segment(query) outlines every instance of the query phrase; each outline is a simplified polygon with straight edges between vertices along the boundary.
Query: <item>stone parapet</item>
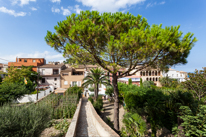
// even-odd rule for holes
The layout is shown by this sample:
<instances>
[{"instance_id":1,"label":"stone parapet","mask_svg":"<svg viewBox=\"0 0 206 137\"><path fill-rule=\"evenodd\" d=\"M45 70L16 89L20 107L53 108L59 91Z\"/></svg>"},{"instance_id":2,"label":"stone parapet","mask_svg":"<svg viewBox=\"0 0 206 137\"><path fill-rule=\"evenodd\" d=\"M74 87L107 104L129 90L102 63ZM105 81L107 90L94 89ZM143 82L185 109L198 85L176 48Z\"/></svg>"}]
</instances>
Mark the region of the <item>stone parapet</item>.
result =
<instances>
[{"instance_id":1,"label":"stone parapet","mask_svg":"<svg viewBox=\"0 0 206 137\"><path fill-rule=\"evenodd\" d=\"M80 109L81 111L82 98L81 98L78 105L72 120L71 122L68 130L65 137L75 137L76 135L76 130L79 117Z\"/></svg>"},{"instance_id":2,"label":"stone parapet","mask_svg":"<svg viewBox=\"0 0 206 137\"><path fill-rule=\"evenodd\" d=\"M90 101L88 101L89 105L90 105L90 109L92 117L93 122L100 136L105 137L119 137L119 135L104 122L97 113Z\"/></svg>"}]
</instances>

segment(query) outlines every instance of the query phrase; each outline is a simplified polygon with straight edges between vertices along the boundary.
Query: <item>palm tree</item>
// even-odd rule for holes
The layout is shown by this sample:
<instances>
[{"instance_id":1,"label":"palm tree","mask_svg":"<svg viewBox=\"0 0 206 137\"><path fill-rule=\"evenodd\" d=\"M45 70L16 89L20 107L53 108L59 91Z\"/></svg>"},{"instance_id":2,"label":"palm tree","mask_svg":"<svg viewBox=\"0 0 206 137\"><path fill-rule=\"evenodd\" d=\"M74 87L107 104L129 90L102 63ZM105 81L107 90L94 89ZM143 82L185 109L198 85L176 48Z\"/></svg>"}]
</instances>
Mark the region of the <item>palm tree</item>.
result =
<instances>
[{"instance_id":1,"label":"palm tree","mask_svg":"<svg viewBox=\"0 0 206 137\"><path fill-rule=\"evenodd\" d=\"M89 74L83 79L84 83L83 82L82 87L88 87L90 85L94 85L94 89L95 97L94 99L96 100L98 96L99 86L101 84L105 85L106 86L111 85L104 71L98 68L94 69L91 69Z\"/></svg>"}]
</instances>

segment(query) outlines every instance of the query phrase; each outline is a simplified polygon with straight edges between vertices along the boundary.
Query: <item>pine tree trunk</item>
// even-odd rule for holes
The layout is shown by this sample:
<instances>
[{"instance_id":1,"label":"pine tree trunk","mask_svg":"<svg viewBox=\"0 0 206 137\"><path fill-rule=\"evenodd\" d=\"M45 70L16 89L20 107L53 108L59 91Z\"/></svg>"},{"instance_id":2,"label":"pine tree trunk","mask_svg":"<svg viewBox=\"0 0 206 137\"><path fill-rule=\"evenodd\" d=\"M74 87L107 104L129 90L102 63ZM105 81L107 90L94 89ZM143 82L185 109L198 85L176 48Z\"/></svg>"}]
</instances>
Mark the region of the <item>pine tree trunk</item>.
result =
<instances>
[{"instance_id":1,"label":"pine tree trunk","mask_svg":"<svg viewBox=\"0 0 206 137\"><path fill-rule=\"evenodd\" d=\"M117 74L113 74L112 76L113 80L112 81L114 89L114 100L115 98L114 107L114 128L118 133L119 131L119 94L117 82Z\"/></svg>"}]
</instances>

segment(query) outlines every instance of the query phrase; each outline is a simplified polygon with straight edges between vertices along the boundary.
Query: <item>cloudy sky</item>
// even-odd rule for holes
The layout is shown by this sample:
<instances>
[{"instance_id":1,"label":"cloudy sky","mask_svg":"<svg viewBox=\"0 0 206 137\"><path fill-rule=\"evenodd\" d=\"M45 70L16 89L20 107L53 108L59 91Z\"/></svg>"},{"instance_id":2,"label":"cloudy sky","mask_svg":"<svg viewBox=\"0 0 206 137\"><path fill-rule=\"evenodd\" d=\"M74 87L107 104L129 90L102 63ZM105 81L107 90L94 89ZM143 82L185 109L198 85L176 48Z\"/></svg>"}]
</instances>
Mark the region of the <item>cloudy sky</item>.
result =
<instances>
[{"instance_id":1,"label":"cloudy sky","mask_svg":"<svg viewBox=\"0 0 206 137\"><path fill-rule=\"evenodd\" d=\"M192 72L196 69L201 69L202 67L206 67L206 25L206 0L0 0L0 59L1 57L0 63L7 63L3 59L14 61L16 57L44 57L47 61L61 61L65 60L60 53L57 52L48 46L44 40L47 30L54 31L54 27L57 23L73 13L80 13L81 10L97 10L102 13L105 12L115 12L119 11L124 12L129 12L135 15L139 14L146 18L150 25L155 24L163 24L163 27L181 25L180 30L184 32L184 34L188 32L193 32L198 40L191 52L188 58L188 64L172 67L177 70L181 70L189 72Z\"/></svg>"}]
</instances>

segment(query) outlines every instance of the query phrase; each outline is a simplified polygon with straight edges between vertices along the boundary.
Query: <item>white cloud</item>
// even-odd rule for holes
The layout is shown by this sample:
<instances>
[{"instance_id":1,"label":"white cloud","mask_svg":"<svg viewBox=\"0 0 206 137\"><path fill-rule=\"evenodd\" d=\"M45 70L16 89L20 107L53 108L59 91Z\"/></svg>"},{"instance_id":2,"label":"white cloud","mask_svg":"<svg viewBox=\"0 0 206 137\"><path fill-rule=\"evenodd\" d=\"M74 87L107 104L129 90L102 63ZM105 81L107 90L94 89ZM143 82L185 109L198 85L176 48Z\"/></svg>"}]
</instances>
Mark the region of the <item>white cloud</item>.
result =
<instances>
[{"instance_id":1,"label":"white cloud","mask_svg":"<svg viewBox=\"0 0 206 137\"><path fill-rule=\"evenodd\" d=\"M71 13L69 9L64 9L62 6L61 9L63 11L63 15L65 15L66 16L71 14Z\"/></svg>"},{"instance_id":2,"label":"white cloud","mask_svg":"<svg viewBox=\"0 0 206 137\"><path fill-rule=\"evenodd\" d=\"M51 2L55 3L56 2L60 3L62 1L60 0L51 0Z\"/></svg>"},{"instance_id":3,"label":"white cloud","mask_svg":"<svg viewBox=\"0 0 206 137\"><path fill-rule=\"evenodd\" d=\"M63 54L58 54L55 52L50 52L48 51L40 52L37 51L33 53L19 53L14 55L0 56L0 58L7 60L9 60L7 61L0 60L0 62L5 63L7 63L8 61L12 62L15 62L16 58L16 57L21 58L45 58L48 64L48 61L60 61L62 62L66 59L61 55Z\"/></svg>"},{"instance_id":4,"label":"white cloud","mask_svg":"<svg viewBox=\"0 0 206 137\"><path fill-rule=\"evenodd\" d=\"M51 9L53 13L54 12L59 13L60 11L60 9L56 8L51 7L53 8Z\"/></svg>"},{"instance_id":5,"label":"white cloud","mask_svg":"<svg viewBox=\"0 0 206 137\"><path fill-rule=\"evenodd\" d=\"M6 13L10 15L12 15L16 17L21 16L26 16L26 13L24 12L20 12L16 13L14 10L10 10L5 7L0 7L0 12Z\"/></svg>"},{"instance_id":6,"label":"white cloud","mask_svg":"<svg viewBox=\"0 0 206 137\"><path fill-rule=\"evenodd\" d=\"M163 1L159 3L161 5L165 4L165 1Z\"/></svg>"},{"instance_id":7,"label":"white cloud","mask_svg":"<svg viewBox=\"0 0 206 137\"><path fill-rule=\"evenodd\" d=\"M18 1L20 6L21 6L29 4L29 2L36 2L36 0L10 0L12 1L12 5L14 5L18 3Z\"/></svg>"},{"instance_id":8,"label":"white cloud","mask_svg":"<svg viewBox=\"0 0 206 137\"><path fill-rule=\"evenodd\" d=\"M31 10L36 11L37 9L33 7L32 6Z\"/></svg>"},{"instance_id":9,"label":"white cloud","mask_svg":"<svg viewBox=\"0 0 206 137\"><path fill-rule=\"evenodd\" d=\"M146 7L147 8L152 7L156 5L161 5L165 4L165 1L163 1L159 3L156 2L152 3L148 3Z\"/></svg>"},{"instance_id":10,"label":"white cloud","mask_svg":"<svg viewBox=\"0 0 206 137\"><path fill-rule=\"evenodd\" d=\"M139 4L145 1L146 0L77 0L75 1L80 2L85 6L91 7L91 10L97 10L101 12L115 12L121 10L119 9L124 9L130 7L132 5Z\"/></svg>"},{"instance_id":11,"label":"white cloud","mask_svg":"<svg viewBox=\"0 0 206 137\"><path fill-rule=\"evenodd\" d=\"M75 9L74 9L77 14L80 14L80 11L82 11L79 7L79 5L75 5Z\"/></svg>"}]
</instances>

